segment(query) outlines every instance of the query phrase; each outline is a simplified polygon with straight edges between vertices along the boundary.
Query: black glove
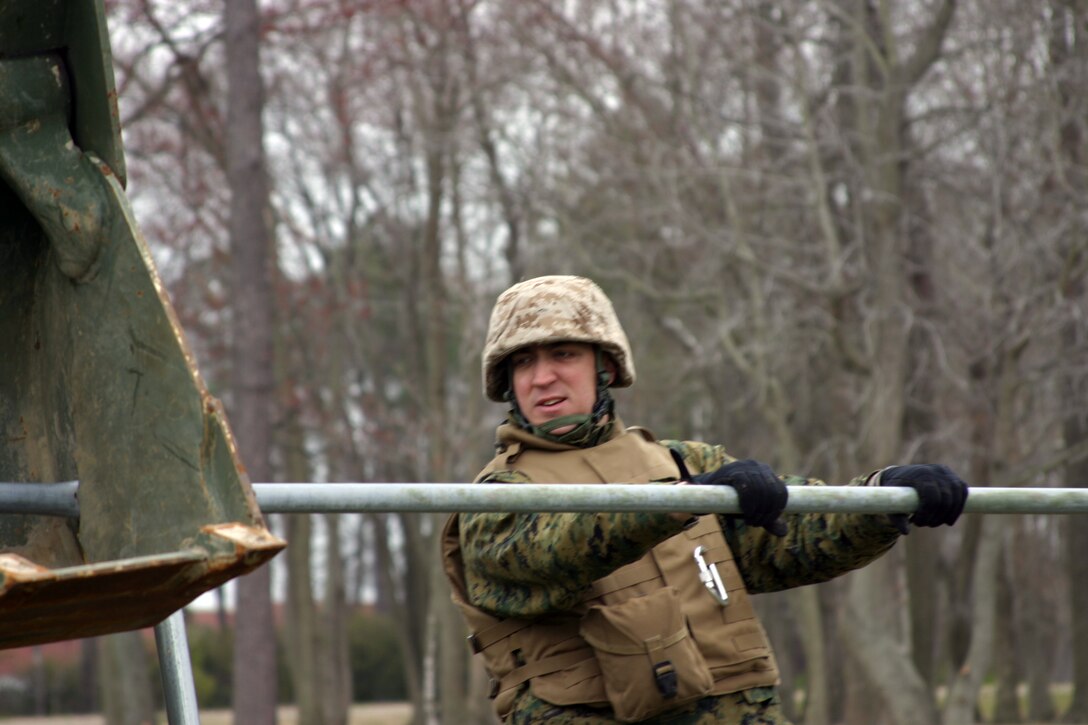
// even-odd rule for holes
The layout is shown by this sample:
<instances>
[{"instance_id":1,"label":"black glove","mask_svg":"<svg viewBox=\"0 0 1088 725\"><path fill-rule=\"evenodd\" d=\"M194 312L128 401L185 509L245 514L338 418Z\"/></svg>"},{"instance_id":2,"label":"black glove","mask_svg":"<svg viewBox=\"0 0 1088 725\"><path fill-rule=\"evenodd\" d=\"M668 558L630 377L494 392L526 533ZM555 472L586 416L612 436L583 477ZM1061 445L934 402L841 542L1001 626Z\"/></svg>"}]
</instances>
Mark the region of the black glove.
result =
<instances>
[{"instance_id":1,"label":"black glove","mask_svg":"<svg viewBox=\"0 0 1088 725\"><path fill-rule=\"evenodd\" d=\"M962 512L968 495L968 485L947 466L935 464L920 464L892 467L881 472L880 484L884 486L900 486L913 488L918 493L919 505L915 512L909 516L909 521L918 526L931 527L954 524ZM908 533L907 516L903 514L892 515L893 521L903 534Z\"/></svg>"},{"instance_id":2,"label":"black glove","mask_svg":"<svg viewBox=\"0 0 1088 725\"><path fill-rule=\"evenodd\" d=\"M776 536L784 536L788 530L786 523L780 518L788 499L788 488L767 464L752 460L741 460L726 464L716 470L693 477L691 482L700 484L732 486L736 491L745 523L754 526L760 526Z\"/></svg>"}]
</instances>

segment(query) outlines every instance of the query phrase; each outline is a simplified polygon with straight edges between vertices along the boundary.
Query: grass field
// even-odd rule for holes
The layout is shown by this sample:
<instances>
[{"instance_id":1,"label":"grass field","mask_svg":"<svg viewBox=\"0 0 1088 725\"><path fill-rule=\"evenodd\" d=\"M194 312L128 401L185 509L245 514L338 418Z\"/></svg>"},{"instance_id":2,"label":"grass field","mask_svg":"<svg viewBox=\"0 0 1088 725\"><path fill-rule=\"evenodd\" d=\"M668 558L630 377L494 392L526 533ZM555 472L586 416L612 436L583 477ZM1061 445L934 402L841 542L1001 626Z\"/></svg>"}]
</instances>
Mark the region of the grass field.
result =
<instances>
[{"instance_id":1,"label":"grass field","mask_svg":"<svg viewBox=\"0 0 1088 725\"><path fill-rule=\"evenodd\" d=\"M350 725L404 725L409 722L411 713L408 703L373 703L375 704L355 705L351 709ZM67 715L50 717L36 717L0 718L0 723L7 725L104 725L105 721L101 715ZM215 710L205 710L200 713L200 725L230 725L233 721L232 715L229 711ZM291 707L284 707L279 710L279 725L295 725L297 721L296 711ZM161 714L159 722L166 723L165 714Z\"/></svg>"},{"instance_id":2,"label":"grass field","mask_svg":"<svg viewBox=\"0 0 1088 725\"><path fill-rule=\"evenodd\" d=\"M384 703L358 704L352 707L349 725L407 725L411 716L410 706L406 703ZM106 725L102 715L65 715L48 717L18 717L14 718L0 717L2 725ZM231 712L226 710L205 710L200 713L200 725L232 725L233 719ZM1059 685L1054 687L1054 699L1059 712L1065 711L1071 698L1071 688ZM980 695L980 708L987 722L992 714L993 688L985 685ZM278 725L297 725L297 716L294 707L280 708ZM159 722L166 724L165 714L160 714Z\"/></svg>"}]
</instances>

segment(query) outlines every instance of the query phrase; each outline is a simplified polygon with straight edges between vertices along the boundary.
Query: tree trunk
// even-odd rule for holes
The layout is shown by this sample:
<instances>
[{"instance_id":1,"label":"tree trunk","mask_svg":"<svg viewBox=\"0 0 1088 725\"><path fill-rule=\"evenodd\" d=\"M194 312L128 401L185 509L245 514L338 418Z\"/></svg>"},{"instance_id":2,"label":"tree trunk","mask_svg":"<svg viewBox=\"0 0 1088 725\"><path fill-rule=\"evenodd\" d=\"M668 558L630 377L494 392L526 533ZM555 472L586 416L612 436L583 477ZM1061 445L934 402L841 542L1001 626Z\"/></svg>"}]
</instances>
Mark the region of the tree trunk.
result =
<instances>
[{"instance_id":1,"label":"tree trunk","mask_svg":"<svg viewBox=\"0 0 1088 725\"><path fill-rule=\"evenodd\" d=\"M411 329L416 330L417 362L422 394L419 401L422 427L426 434L426 453L415 468L420 480L447 480L450 472L449 379L449 303L442 263L444 251L444 210L455 148L453 133L458 121L460 80L451 70L451 44L455 38L453 3L441 3L428 29L437 33L432 45L424 49L427 54L420 84L413 86L425 148L423 188L426 210L412 255L415 262L414 288L409 309ZM402 517L408 537L410 565L416 589L412 594L412 607L403 612L419 616L412 624L423 668L416 716L427 721L456 722L465 713L464 656L457 656L455 672L443 672L449 627L448 589L442 574L437 540L444 516L433 514L419 517ZM420 18L412 17L409 22L420 23Z\"/></svg>"},{"instance_id":2,"label":"tree trunk","mask_svg":"<svg viewBox=\"0 0 1088 725\"><path fill-rule=\"evenodd\" d=\"M1021 722L1017 689L1018 675L1014 629L1013 593L1010 578L1010 568L1007 561L1000 561L998 567L994 586L996 590L995 610L994 647L993 645L995 700L992 721L996 723L1017 723ZM1006 551L1003 559L1008 559Z\"/></svg>"},{"instance_id":3,"label":"tree trunk","mask_svg":"<svg viewBox=\"0 0 1088 725\"><path fill-rule=\"evenodd\" d=\"M326 582L323 611L324 624L321 641L321 658L324 665L322 696L325 723L329 725L347 725L352 700L347 601L344 572L344 564L340 541L340 517L336 514L326 514L324 518L326 525Z\"/></svg>"},{"instance_id":4,"label":"tree trunk","mask_svg":"<svg viewBox=\"0 0 1088 725\"><path fill-rule=\"evenodd\" d=\"M1071 723L1088 723L1088 616L1088 562L1088 528L1076 517L1069 517L1064 520L1072 618L1071 642L1073 657L1073 700L1063 719ZM1063 425L1066 448L1076 448L1088 444L1088 416L1082 404L1088 397L1088 375L1075 369L1068 371L1065 383L1066 401L1080 401L1067 412ZM1081 323L1067 322L1063 332L1062 345L1068 355L1076 355L1072 359L1082 359L1088 338ZM1064 475L1068 485L1072 487L1088 485L1088 455L1083 455L1065 465ZM1088 296L1082 279L1066 288L1066 297L1071 303L1083 305Z\"/></svg>"},{"instance_id":5,"label":"tree trunk","mask_svg":"<svg viewBox=\"0 0 1088 725\"><path fill-rule=\"evenodd\" d=\"M971 575L971 613L968 645L965 657L952 674L943 723L953 725L973 722L980 688L992 665L997 627L1010 628L1012 621L1000 619L998 601L1003 557L1011 545L1009 523L999 516L982 517L978 539L964 549L968 551L974 548L974 563ZM976 365L973 371L985 400L983 414L975 416L976 429L972 433L972 439L978 442L978 457L974 460L970 474L971 480L1000 482L1003 471L1017 463L1022 455L1016 406L1019 377L1018 372L1022 346L1009 349L998 343L997 350L989 354L986 364ZM974 532L967 528L968 538Z\"/></svg>"},{"instance_id":6,"label":"tree trunk","mask_svg":"<svg viewBox=\"0 0 1088 725\"><path fill-rule=\"evenodd\" d=\"M350 674L348 662L343 564L339 547L338 517L327 514L325 592L324 603L315 602L312 564L313 518L305 513L286 517L290 547L287 553L288 578L287 595L287 614L284 635L300 725L345 725L350 704ZM292 420L286 427L290 438L284 445L287 477L293 481L309 481L311 474L305 456L301 428Z\"/></svg>"},{"instance_id":7,"label":"tree trunk","mask_svg":"<svg viewBox=\"0 0 1088 725\"><path fill-rule=\"evenodd\" d=\"M1086 170L1088 135L1085 129L1085 98L1083 90L1088 67L1088 4L1082 0L1051 0L1050 8L1049 50L1058 92L1059 134L1059 167L1054 174L1064 182L1069 208L1083 209L1085 196L1088 192L1088 174ZM1088 556L1088 528L1071 516L1064 523L1066 541L1072 617L1073 700L1063 719L1067 722L1088 722L1088 616ZM1081 214L1069 227L1062 242L1062 251L1065 262L1060 290L1068 309L1080 311L1069 316L1062 329L1061 344L1064 360L1083 360L1088 339L1083 326L1083 313L1087 299L1085 280L1088 252L1085 241L1088 230ZM1064 443L1068 449L1088 443L1088 418L1083 403L1088 397L1088 378L1079 366L1068 371L1063 382L1064 400L1074 402L1063 419ZM1088 486L1088 455L1066 463L1064 474L1068 486Z\"/></svg>"},{"instance_id":8,"label":"tree trunk","mask_svg":"<svg viewBox=\"0 0 1088 725\"><path fill-rule=\"evenodd\" d=\"M851 574L844 619L840 624L840 630L851 654L861 667L863 678L881 697L884 708L861 713L870 722L876 722L882 710L896 725L932 725L940 720L933 695L908 656L901 638L895 635L902 632L901 613L906 603L888 599L888 593L898 589L894 582L894 570L889 561L893 557L889 555L877 562Z\"/></svg>"},{"instance_id":9,"label":"tree trunk","mask_svg":"<svg viewBox=\"0 0 1088 725\"><path fill-rule=\"evenodd\" d=\"M913 312L917 322L910 330L908 340L910 396L906 403L904 427L906 444L915 450L914 462L943 460L946 453L933 443L939 425L936 414L939 404L937 386L940 373L933 330L938 329L941 304L934 279L937 270L928 204L923 195L912 189L908 191L910 207L914 210L907 222L907 280L913 303ZM947 609L941 597L947 598L947 569L942 565L941 544L945 539L941 532L922 532L911 536L905 541L907 590L909 594L909 634L914 665L931 690L935 687L938 647L948 626L947 618L941 616Z\"/></svg>"},{"instance_id":10,"label":"tree trunk","mask_svg":"<svg viewBox=\"0 0 1088 725\"><path fill-rule=\"evenodd\" d=\"M948 725L964 725L976 722L976 706L979 690L992 660L995 626L996 594L995 590L1003 538L1006 531L1004 524L998 516L988 516L983 519L981 534L972 577L976 601L967 658L950 687L942 722Z\"/></svg>"},{"instance_id":11,"label":"tree trunk","mask_svg":"<svg viewBox=\"0 0 1088 725\"><path fill-rule=\"evenodd\" d=\"M312 521L310 514L296 514L286 517L287 540L291 543L287 551L288 580L284 639L300 725L321 725L324 721L320 688L322 664L319 659L318 627L322 626L312 595L311 557Z\"/></svg>"},{"instance_id":12,"label":"tree trunk","mask_svg":"<svg viewBox=\"0 0 1088 725\"><path fill-rule=\"evenodd\" d=\"M460 613L446 594L448 587L442 568L436 565L433 569L433 620L437 624L434 634L438 641L437 663L441 696L441 723L469 723L468 686L468 658L471 654L466 645L466 629Z\"/></svg>"},{"instance_id":13,"label":"tree trunk","mask_svg":"<svg viewBox=\"0 0 1088 725\"><path fill-rule=\"evenodd\" d=\"M88 712L98 711L98 693L99 689L98 662L98 638L87 638L81 641L80 666L80 702L81 711Z\"/></svg>"},{"instance_id":14,"label":"tree trunk","mask_svg":"<svg viewBox=\"0 0 1088 725\"><path fill-rule=\"evenodd\" d=\"M1054 703L1050 693L1051 677L1055 669L1055 655L1058 650L1057 602L1052 590L1060 572L1052 563L1055 553L1043 538L1050 538L1040 528L1050 523L1040 521L1040 517L1021 515L1014 530L1013 539L1014 554L1010 557L1019 565L1013 571L1014 591L1017 597L1019 615L1014 623L1019 645L1016 661L1022 665L1027 687L1027 703L1026 720L1033 723L1052 722L1055 716Z\"/></svg>"},{"instance_id":15,"label":"tree trunk","mask_svg":"<svg viewBox=\"0 0 1088 725\"><path fill-rule=\"evenodd\" d=\"M148 656L140 631L131 631L99 638L100 671L108 674L101 678L102 687L101 692L102 708L106 723L110 725L151 725L155 722Z\"/></svg>"},{"instance_id":16,"label":"tree trunk","mask_svg":"<svg viewBox=\"0 0 1088 725\"><path fill-rule=\"evenodd\" d=\"M413 561L410 553L407 558L407 570L400 576L400 587L394 575L392 563L392 553L389 548L390 533L388 523L390 516L379 514L371 514L375 532L374 540L377 548L377 578L379 582L379 594L383 611L389 612L393 619L398 642L404 657L404 672L408 699L413 705L412 723L416 725L422 722L424 691L422 665L424 654L419 635L425 622L425 615L420 613L420 588L416 582L419 562ZM413 523L411 515L401 515L399 520L409 519L403 528L408 532Z\"/></svg>"},{"instance_id":17,"label":"tree trunk","mask_svg":"<svg viewBox=\"0 0 1088 725\"><path fill-rule=\"evenodd\" d=\"M270 481L272 366L272 248L268 185L264 156L262 115L264 96L259 57L260 19L256 0L230 0L224 3L225 44L229 87L226 132L227 179L230 189L230 233L233 285L233 408L231 418L241 457L252 481ZM266 566L238 580L233 679L233 708L236 725L268 725L276 721L277 689L276 642L270 591L271 567Z\"/></svg>"},{"instance_id":18,"label":"tree trunk","mask_svg":"<svg viewBox=\"0 0 1088 725\"><path fill-rule=\"evenodd\" d=\"M825 626L818 593L815 587L808 586L791 590L788 595L789 604L797 624L798 633L801 638L807 663L805 691L806 695L803 713L804 725L831 725L830 700L831 696L828 669L825 664L828 660L825 633ZM792 697L793 692L785 692L785 696Z\"/></svg>"},{"instance_id":19,"label":"tree trunk","mask_svg":"<svg viewBox=\"0 0 1088 725\"><path fill-rule=\"evenodd\" d=\"M1073 656L1073 699L1063 718L1066 723L1088 723L1088 618L1082 615L1088 611L1088 557L1084 556L1088 548L1088 528L1074 517L1067 517L1063 523L1067 537L1067 554L1071 595L1071 609L1074 614L1072 622L1071 645ZM1088 459L1084 459L1076 465L1067 467L1068 481L1085 483L1088 479Z\"/></svg>"},{"instance_id":20,"label":"tree trunk","mask_svg":"<svg viewBox=\"0 0 1088 725\"><path fill-rule=\"evenodd\" d=\"M32 659L31 672L31 690L33 705L33 714L44 717L48 711L48 675L45 665L44 655L41 646L33 646L31 652Z\"/></svg>"},{"instance_id":21,"label":"tree trunk","mask_svg":"<svg viewBox=\"0 0 1088 725\"><path fill-rule=\"evenodd\" d=\"M937 57L956 3L944 1L917 35L912 52L901 55L902 48L895 47L886 6L857 1L843 3L843 12L850 16L851 77L854 87L867 96L854 99L852 125L862 170L860 176L861 217L865 236L862 247L871 288L871 307L867 310L873 337L862 432L862 460L866 468L896 462L902 451L906 406L906 389L912 314L908 304L906 274L908 251L903 210L906 166L904 162L909 145L905 122L908 94ZM887 556L851 575L846 611L851 615L841 631L854 659L862 665L865 678L883 698L887 715L897 724L938 722L935 697L909 656L904 630L895 613L910 602L888 602L899 574L896 557ZM906 653L907 657L891 656L887 653Z\"/></svg>"},{"instance_id":22,"label":"tree trunk","mask_svg":"<svg viewBox=\"0 0 1088 725\"><path fill-rule=\"evenodd\" d=\"M849 583L848 578L843 578L817 587L824 626L835 632L835 636L824 638L827 652L823 665L830 671L828 687L828 701L829 719L831 723L852 722L846 715L846 707L850 699L847 695L847 688L863 679L852 675L852 670L855 666L849 657L846 645L837 634L845 599L845 591ZM820 663L811 666L819 667Z\"/></svg>"}]
</instances>

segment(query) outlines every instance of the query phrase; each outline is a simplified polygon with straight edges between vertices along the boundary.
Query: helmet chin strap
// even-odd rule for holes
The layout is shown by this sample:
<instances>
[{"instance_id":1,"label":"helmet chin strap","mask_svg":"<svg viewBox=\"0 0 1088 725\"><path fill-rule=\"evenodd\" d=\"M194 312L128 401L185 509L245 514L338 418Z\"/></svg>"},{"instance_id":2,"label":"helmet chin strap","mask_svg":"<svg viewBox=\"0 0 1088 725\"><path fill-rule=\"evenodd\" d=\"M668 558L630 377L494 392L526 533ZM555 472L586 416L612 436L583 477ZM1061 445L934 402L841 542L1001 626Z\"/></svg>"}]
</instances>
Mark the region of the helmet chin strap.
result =
<instances>
[{"instance_id":1,"label":"helmet chin strap","mask_svg":"<svg viewBox=\"0 0 1088 725\"><path fill-rule=\"evenodd\" d=\"M614 422L614 401L608 389L612 376L604 364L604 352L598 346L595 351L596 373L596 398L591 414L571 414L548 421L540 425L531 424L520 409L513 391L513 372L508 368L508 386L504 398L512 404L511 416L516 425L545 440L586 448L594 446L608 437L612 430ZM552 433L556 429L571 425L575 427L559 436Z\"/></svg>"}]
</instances>

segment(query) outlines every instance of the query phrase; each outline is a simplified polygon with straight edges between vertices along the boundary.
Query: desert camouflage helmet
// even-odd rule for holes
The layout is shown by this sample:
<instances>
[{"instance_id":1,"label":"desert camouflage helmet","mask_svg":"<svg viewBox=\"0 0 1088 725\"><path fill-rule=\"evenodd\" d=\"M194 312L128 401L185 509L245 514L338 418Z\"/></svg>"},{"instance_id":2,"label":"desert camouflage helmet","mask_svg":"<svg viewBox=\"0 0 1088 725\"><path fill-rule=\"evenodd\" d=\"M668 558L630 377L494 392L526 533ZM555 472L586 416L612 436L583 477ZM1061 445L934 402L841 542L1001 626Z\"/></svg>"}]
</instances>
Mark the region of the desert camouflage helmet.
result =
<instances>
[{"instance_id":1,"label":"desert camouflage helmet","mask_svg":"<svg viewBox=\"0 0 1088 725\"><path fill-rule=\"evenodd\" d=\"M593 281L583 277L555 275L535 278L513 285L499 296L491 314L488 333L482 356L483 381L487 398L500 403L508 387L508 382L502 361L512 352L528 345L570 341L596 344L612 356L618 367L618 375L611 387L628 387L635 381L635 372L628 341L609 299Z\"/></svg>"}]
</instances>

